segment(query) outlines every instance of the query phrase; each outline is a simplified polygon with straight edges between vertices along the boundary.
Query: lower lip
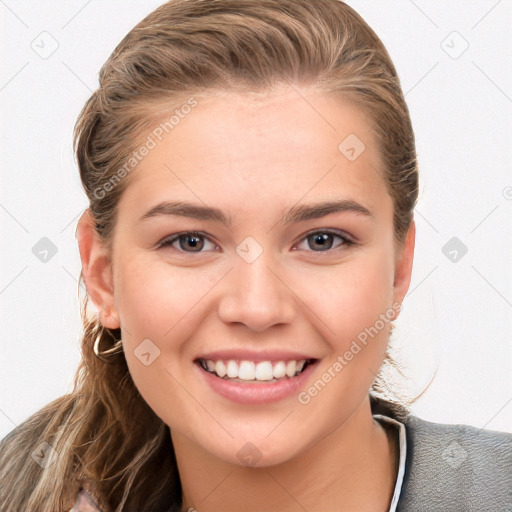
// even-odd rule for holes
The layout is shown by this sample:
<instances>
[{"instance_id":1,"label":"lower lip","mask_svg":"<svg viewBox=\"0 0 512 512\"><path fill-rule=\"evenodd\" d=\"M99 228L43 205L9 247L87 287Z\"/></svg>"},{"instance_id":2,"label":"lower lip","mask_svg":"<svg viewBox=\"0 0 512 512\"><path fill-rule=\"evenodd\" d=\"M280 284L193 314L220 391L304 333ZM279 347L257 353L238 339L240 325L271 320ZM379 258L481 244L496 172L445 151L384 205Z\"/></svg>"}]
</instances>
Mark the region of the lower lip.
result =
<instances>
[{"instance_id":1,"label":"lower lip","mask_svg":"<svg viewBox=\"0 0 512 512\"><path fill-rule=\"evenodd\" d=\"M304 371L297 376L290 378L281 379L274 382L253 382L243 383L221 378L212 373L205 371L197 362L196 365L209 386L218 394L234 402L245 404L263 404L276 402L297 394L301 388L305 385L308 378L316 366L316 362L308 365Z\"/></svg>"}]
</instances>

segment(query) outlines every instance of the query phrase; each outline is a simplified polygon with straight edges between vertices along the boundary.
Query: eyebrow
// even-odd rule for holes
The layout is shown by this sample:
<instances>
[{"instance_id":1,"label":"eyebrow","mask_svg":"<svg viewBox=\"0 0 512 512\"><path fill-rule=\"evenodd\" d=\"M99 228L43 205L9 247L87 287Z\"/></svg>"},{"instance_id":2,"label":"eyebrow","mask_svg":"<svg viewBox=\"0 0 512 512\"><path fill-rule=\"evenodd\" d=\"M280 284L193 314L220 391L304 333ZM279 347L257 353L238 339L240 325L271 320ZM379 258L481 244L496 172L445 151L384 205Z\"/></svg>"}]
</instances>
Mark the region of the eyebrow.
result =
<instances>
[{"instance_id":1,"label":"eyebrow","mask_svg":"<svg viewBox=\"0 0 512 512\"><path fill-rule=\"evenodd\" d=\"M282 217L282 223L286 225L324 217L332 213L347 212L363 215L369 217L373 217L373 213L366 207L352 200L343 199L311 204L294 206L289 209ZM173 215L194 218L200 220L209 220L219 222L227 226L231 226L231 216L226 214L218 208L180 201L169 202L168 201L157 204L153 207L140 218L139 222L144 220L162 215Z\"/></svg>"}]
</instances>

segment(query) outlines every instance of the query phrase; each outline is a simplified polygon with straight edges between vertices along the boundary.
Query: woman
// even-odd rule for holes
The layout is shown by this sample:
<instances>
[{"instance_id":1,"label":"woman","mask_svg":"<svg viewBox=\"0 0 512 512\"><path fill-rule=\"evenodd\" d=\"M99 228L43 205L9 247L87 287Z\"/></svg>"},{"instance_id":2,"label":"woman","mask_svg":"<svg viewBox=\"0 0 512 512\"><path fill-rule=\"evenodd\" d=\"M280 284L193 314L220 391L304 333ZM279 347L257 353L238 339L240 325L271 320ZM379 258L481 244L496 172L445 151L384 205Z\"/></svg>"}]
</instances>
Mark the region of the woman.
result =
<instances>
[{"instance_id":1,"label":"woman","mask_svg":"<svg viewBox=\"0 0 512 512\"><path fill-rule=\"evenodd\" d=\"M413 417L404 405L383 399L386 384L378 374L383 362L389 363L388 338L410 283L415 235L413 212L419 186L413 129L394 66L378 37L352 9L338 0L173 0L154 11L126 36L100 71L100 85L85 105L76 125L75 146L81 177L90 204L76 227L84 281L95 315L84 306L83 356L72 391L35 414L1 441L1 510L246 511L505 510L510 504L510 435L467 427L436 424Z\"/></svg>"}]
</instances>

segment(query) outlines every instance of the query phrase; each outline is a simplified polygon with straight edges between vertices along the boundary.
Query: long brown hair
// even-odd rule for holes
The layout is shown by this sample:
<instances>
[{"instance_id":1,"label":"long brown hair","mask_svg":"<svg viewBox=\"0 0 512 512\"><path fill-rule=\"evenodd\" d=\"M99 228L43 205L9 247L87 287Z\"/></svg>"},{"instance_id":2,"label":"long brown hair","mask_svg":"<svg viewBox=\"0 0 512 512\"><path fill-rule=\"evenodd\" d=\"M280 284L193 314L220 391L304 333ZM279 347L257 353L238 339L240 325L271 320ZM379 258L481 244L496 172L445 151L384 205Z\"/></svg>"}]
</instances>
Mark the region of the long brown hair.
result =
<instances>
[{"instance_id":1,"label":"long brown hair","mask_svg":"<svg viewBox=\"0 0 512 512\"><path fill-rule=\"evenodd\" d=\"M80 113L75 127L74 144L80 174L98 233L108 248L111 243L118 202L130 178L126 163L154 124L175 109L212 91L242 92L267 92L282 84L306 85L322 92L336 93L356 105L372 119L384 166L382 173L394 205L394 227L397 244L402 243L411 220L418 192L418 174L413 130L396 71L380 39L354 10L339 0L170 0L150 14L126 35L100 70L98 87ZM74 380L73 391L47 405L14 430L1 442L0 498L2 511L69 511L82 480L93 480L113 511L181 510L181 489L169 429L142 399L132 380L122 351L110 355L108 363L95 356L92 346L98 337L102 349L109 348L121 335L119 330L108 331L88 314L86 297L81 307L84 329L81 346L82 358ZM45 469L34 462L31 453L45 442L55 450L56 460ZM386 392L388 385L380 374L372 386L371 395L391 397ZM387 352L384 366L395 363Z\"/></svg>"}]
</instances>

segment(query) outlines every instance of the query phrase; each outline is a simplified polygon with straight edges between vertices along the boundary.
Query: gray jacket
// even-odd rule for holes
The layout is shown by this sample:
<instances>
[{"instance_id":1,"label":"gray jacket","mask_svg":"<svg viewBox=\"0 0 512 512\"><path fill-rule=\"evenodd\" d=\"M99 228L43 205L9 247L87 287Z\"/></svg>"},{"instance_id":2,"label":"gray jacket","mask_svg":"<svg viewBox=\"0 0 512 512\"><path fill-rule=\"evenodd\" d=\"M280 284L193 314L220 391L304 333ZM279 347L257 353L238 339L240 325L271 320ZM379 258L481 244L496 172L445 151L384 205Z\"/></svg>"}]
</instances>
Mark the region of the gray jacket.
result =
<instances>
[{"instance_id":1,"label":"gray jacket","mask_svg":"<svg viewBox=\"0 0 512 512\"><path fill-rule=\"evenodd\" d=\"M421 419L396 406L382 400L372 399L372 413L388 415L405 424L407 445L407 453L405 473L401 494L396 512L503 512L512 511L512 434L482 429L466 425L455 425L435 423Z\"/></svg>"}]
</instances>

